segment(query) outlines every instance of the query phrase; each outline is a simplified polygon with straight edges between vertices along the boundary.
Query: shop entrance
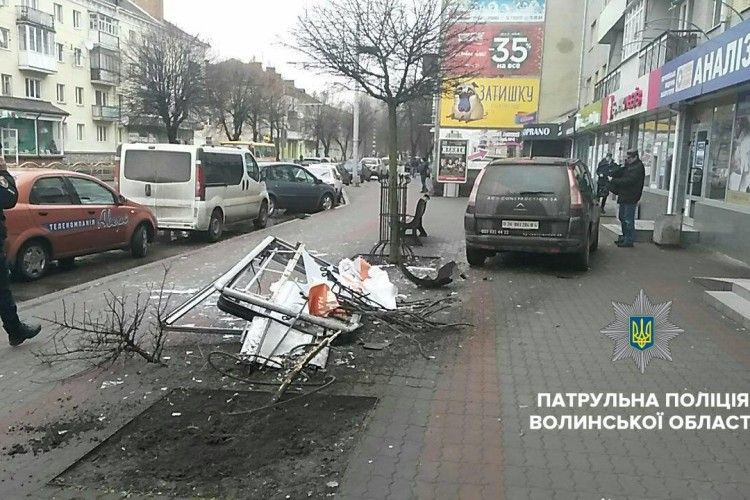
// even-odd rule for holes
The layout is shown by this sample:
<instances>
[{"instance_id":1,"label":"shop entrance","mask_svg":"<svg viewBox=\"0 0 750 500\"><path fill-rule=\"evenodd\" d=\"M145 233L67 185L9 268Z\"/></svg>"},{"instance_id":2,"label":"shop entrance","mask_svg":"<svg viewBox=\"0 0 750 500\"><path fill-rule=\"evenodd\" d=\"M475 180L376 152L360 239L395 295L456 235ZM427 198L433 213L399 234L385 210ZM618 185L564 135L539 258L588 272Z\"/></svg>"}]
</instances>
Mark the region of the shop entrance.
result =
<instances>
[{"instance_id":1,"label":"shop entrance","mask_svg":"<svg viewBox=\"0 0 750 500\"><path fill-rule=\"evenodd\" d=\"M705 181L705 177L704 173L708 170L709 154L709 146L710 128L704 124L694 125L691 134L689 157L689 166L687 173L685 216L692 218L694 214L695 202L703 196Z\"/></svg>"},{"instance_id":2,"label":"shop entrance","mask_svg":"<svg viewBox=\"0 0 750 500\"><path fill-rule=\"evenodd\" d=\"M2 128L0 131L0 138L2 149L2 157L7 161L11 161L16 164L18 164L18 129Z\"/></svg>"}]
</instances>

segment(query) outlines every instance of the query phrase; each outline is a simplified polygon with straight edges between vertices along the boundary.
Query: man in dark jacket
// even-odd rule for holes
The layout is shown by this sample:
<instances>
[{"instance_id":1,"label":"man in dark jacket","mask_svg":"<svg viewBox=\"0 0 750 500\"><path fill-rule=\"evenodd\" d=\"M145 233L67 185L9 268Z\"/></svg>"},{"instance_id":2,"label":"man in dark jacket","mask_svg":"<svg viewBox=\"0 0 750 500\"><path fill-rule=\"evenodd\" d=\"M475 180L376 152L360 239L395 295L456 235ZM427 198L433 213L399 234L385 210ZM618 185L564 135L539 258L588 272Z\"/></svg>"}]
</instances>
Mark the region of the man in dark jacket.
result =
<instances>
[{"instance_id":1,"label":"man in dark jacket","mask_svg":"<svg viewBox=\"0 0 750 500\"><path fill-rule=\"evenodd\" d=\"M613 160L612 153L608 153L599 163L596 170L597 176L597 195L600 200L601 214L605 215L605 207L609 193L609 183L608 178L617 167L617 165Z\"/></svg>"},{"instance_id":2,"label":"man in dark jacket","mask_svg":"<svg viewBox=\"0 0 750 500\"><path fill-rule=\"evenodd\" d=\"M612 173L609 179L609 190L618 195L619 211L618 216L620 220L622 229L622 237L615 243L620 247L633 247L635 238L635 215L637 205L641 198L645 179L645 168L635 148L626 152L625 165Z\"/></svg>"},{"instance_id":3,"label":"man in dark jacket","mask_svg":"<svg viewBox=\"0 0 750 500\"><path fill-rule=\"evenodd\" d=\"M428 193L428 189L426 183L427 180L430 176L430 168L428 158L424 157L420 165L420 169L419 171L421 183L421 194Z\"/></svg>"},{"instance_id":4,"label":"man in dark jacket","mask_svg":"<svg viewBox=\"0 0 750 500\"><path fill-rule=\"evenodd\" d=\"M16 305L9 287L9 271L5 251L5 244L7 233L4 210L13 208L17 204L18 195L15 180L8 171L4 159L0 156L0 291L0 318L9 337L9 344L15 347L36 336L41 330L41 325L28 325L19 319Z\"/></svg>"}]
</instances>

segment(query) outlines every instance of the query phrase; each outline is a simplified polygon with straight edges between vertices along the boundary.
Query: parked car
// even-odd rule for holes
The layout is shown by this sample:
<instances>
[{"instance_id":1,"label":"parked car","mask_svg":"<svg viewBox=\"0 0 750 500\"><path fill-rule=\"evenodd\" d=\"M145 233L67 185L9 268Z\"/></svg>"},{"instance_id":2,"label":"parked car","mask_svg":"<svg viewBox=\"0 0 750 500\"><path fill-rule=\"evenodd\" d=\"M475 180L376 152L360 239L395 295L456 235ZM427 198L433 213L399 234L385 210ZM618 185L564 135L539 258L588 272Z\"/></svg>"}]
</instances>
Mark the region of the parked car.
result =
<instances>
[{"instance_id":1,"label":"parked car","mask_svg":"<svg viewBox=\"0 0 750 500\"><path fill-rule=\"evenodd\" d=\"M347 160L347 162L340 163L335 166L339 174L344 185L350 185L352 181L351 167L357 163L353 160ZM348 161L349 162L353 163L348 171L346 165Z\"/></svg>"},{"instance_id":2,"label":"parked car","mask_svg":"<svg viewBox=\"0 0 750 500\"><path fill-rule=\"evenodd\" d=\"M331 158L325 157L304 157L299 164L303 166L307 166L315 164L326 163L332 163Z\"/></svg>"},{"instance_id":3,"label":"parked car","mask_svg":"<svg viewBox=\"0 0 750 500\"><path fill-rule=\"evenodd\" d=\"M129 144L122 147L118 177L119 191L125 196L152 209L156 215L160 229L189 231L202 235L209 241L214 242L220 239L226 224L248 220L252 220L258 229L266 226L269 213L269 199L265 186L260 180L260 170L251 152L229 147L152 144Z\"/></svg>"},{"instance_id":4,"label":"parked car","mask_svg":"<svg viewBox=\"0 0 750 500\"><path fill-rule=\"evenodd\" d=\"M336 194L335 201L337 205L343 201L343 182L335 164L329 163L324 163L320 164L307 166L307 170L324 182L334 187Z\"/></svg>"},{"instance_id":5,"label":"parked car","mask_svg":"<svg viewBox=\"0 0 750 500\"><path fill-rule=\"evenodd\" d=\"M577 267L588 269L590 254L598 249L600 208L596 202L591 175L586 165L579 161L560 158L512 158L492 161L479 175L470 196L464 220L467 260L471 266L481 266L487 257L503 251L515 251L549 253L569 253L575 255Z\"/></svg>"},{"instance_id":6,"label":"parked car","mask_svg":"<svg viewBox=\"0 0 750 500\"><path fill-rule=\"evenodd\" d=\"M40 169L26 170L10 170L16 181L18 190L18 201L15 207L6 211L8 236L6 257L15 275L24 280L36 280L45 275L51 262L55 261L64 266L72 265L76 257L117 249L128 249L136 259L145 257L157 231L157 221L152 211L119 195L111 188L94 177L75 172Z\"/></svg>"},{"instance_id":7,"label":"parked car","mask_svg":"<svg viewBox=\"0 0 750 500\"><path fill-rule=\"evenodd\" d=\"M360 165L363 171L362 176L363 179L379 178L382 174L383 165L380 158L370 157L365 157L360 161ZM365 166L369 174L370 175L365 175Z\"/></svg>"},{"instance_id":8,"label":"parked car","mask_svg":"<svg viewBox=\"0 0 750 500\"><path fill-rule=\"evenodd\" d=\"M335 205L336 199L336 192L334 187L322 181L305 168L296 164L282 163L278 163L264 166L261 173L261 177L265 182L268 192L269 198L270 214L279 209L284 209L291 211L312 212L332 209Z\"/></svg>"},{"instance_id":9,"label":"parked car","mask_svg":"<svg viewBox=\"0 0 750 500\"><path fill-rule=\"evenodd\" d=\"M360 161L358 170L360 175L360 181L365 182L369 181L371 176L371 172L369 168ZM347 160L344 164L344 168L348 173L352 178L354 174L354 166L358 163L354 160Z\"/></svg>"}]
</instances>

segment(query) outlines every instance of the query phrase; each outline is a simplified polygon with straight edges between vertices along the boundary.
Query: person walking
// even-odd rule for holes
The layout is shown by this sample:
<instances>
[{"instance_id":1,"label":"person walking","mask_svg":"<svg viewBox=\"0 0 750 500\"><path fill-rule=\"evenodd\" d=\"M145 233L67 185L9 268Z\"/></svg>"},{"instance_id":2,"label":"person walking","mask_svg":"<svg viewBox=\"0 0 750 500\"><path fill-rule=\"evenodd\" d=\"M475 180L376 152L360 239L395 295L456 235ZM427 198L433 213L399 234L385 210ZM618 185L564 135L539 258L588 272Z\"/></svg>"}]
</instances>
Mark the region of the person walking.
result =
<instances>
[{"instance_id":1,"label":"person walking","mask_svg":"<svg viewBox=\"0 0 750 500\"><path fill-rule=\"evenodd\" d=\"M420 174L421 184L422 188L421 193L428 193L429 191L426 182L430 175L430 168L429 163L427 157L423 157L420 167L419 174Z\"/></svg>"},{"instance_id":2,"label":"person walking","mask_svg":"<svg viewBox=\"0 0 750 500\"><path fill-rule=\"evenodd\" d=\"M622 231L622 237L616 241L617 247L626 248L633 247L635 239L635 215L637 205L641 198L644 186L645 176L645 168L636 149L627 150L625 164L613 172L609 178L609 190L616 195L619 205L618 216L620 220Z\"/></svg>"},{"instance_id":3,"label":"person walking","mask_svg":"<svg viewBox=\"0 0 750 500\"><path fill-rule=\"evenodd\" d=\"M612 153L607 153L605 157L599 163L596 170L597 176L597 195L600 200L601 214L606 215L605 207L609 194L609 183L608 178L617 167L617 165L613 160Z\"/></svg>"},{"instance_id":4,"label":"person walking","mask_svg":"<svg viewBox=\"0 0 750 500\"><path fill-rule=\"evenodd\" d=\"M17 346L39 334L41 330L41 325L29 325L20 320L17 311L17 307L10 288L10 280L8 264L5 252L5 244L7 236L6 219L3 211L15 207L18 199L18 194L14 177L7 170L7 166L4 158L0 157L0 291L0 318L9 337L10 346Z\"/></svg>"}]
</instances>

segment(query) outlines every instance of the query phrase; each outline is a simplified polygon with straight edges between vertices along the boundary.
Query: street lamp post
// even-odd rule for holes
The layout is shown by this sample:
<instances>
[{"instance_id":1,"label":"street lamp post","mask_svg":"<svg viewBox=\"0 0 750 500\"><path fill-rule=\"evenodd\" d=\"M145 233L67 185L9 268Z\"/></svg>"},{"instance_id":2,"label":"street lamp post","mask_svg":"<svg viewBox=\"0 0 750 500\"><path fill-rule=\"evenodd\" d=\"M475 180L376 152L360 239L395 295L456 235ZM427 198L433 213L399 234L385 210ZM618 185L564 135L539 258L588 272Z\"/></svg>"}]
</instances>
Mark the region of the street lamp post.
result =
<instances>
[{"instance_id":1,"label":"street lamp post","mask_svg":"<svg viewBox=\"0 0 750 500\"><path fill-rule=\"evenodd\" d=\"M358 89L355 89L354 97L353 128L353 158L354 164L352 168L352 180L355 187L360 187L359 159L359 137L360 129L359 131L360 106L359 93Z\"/></svg>"}]
</instances>

